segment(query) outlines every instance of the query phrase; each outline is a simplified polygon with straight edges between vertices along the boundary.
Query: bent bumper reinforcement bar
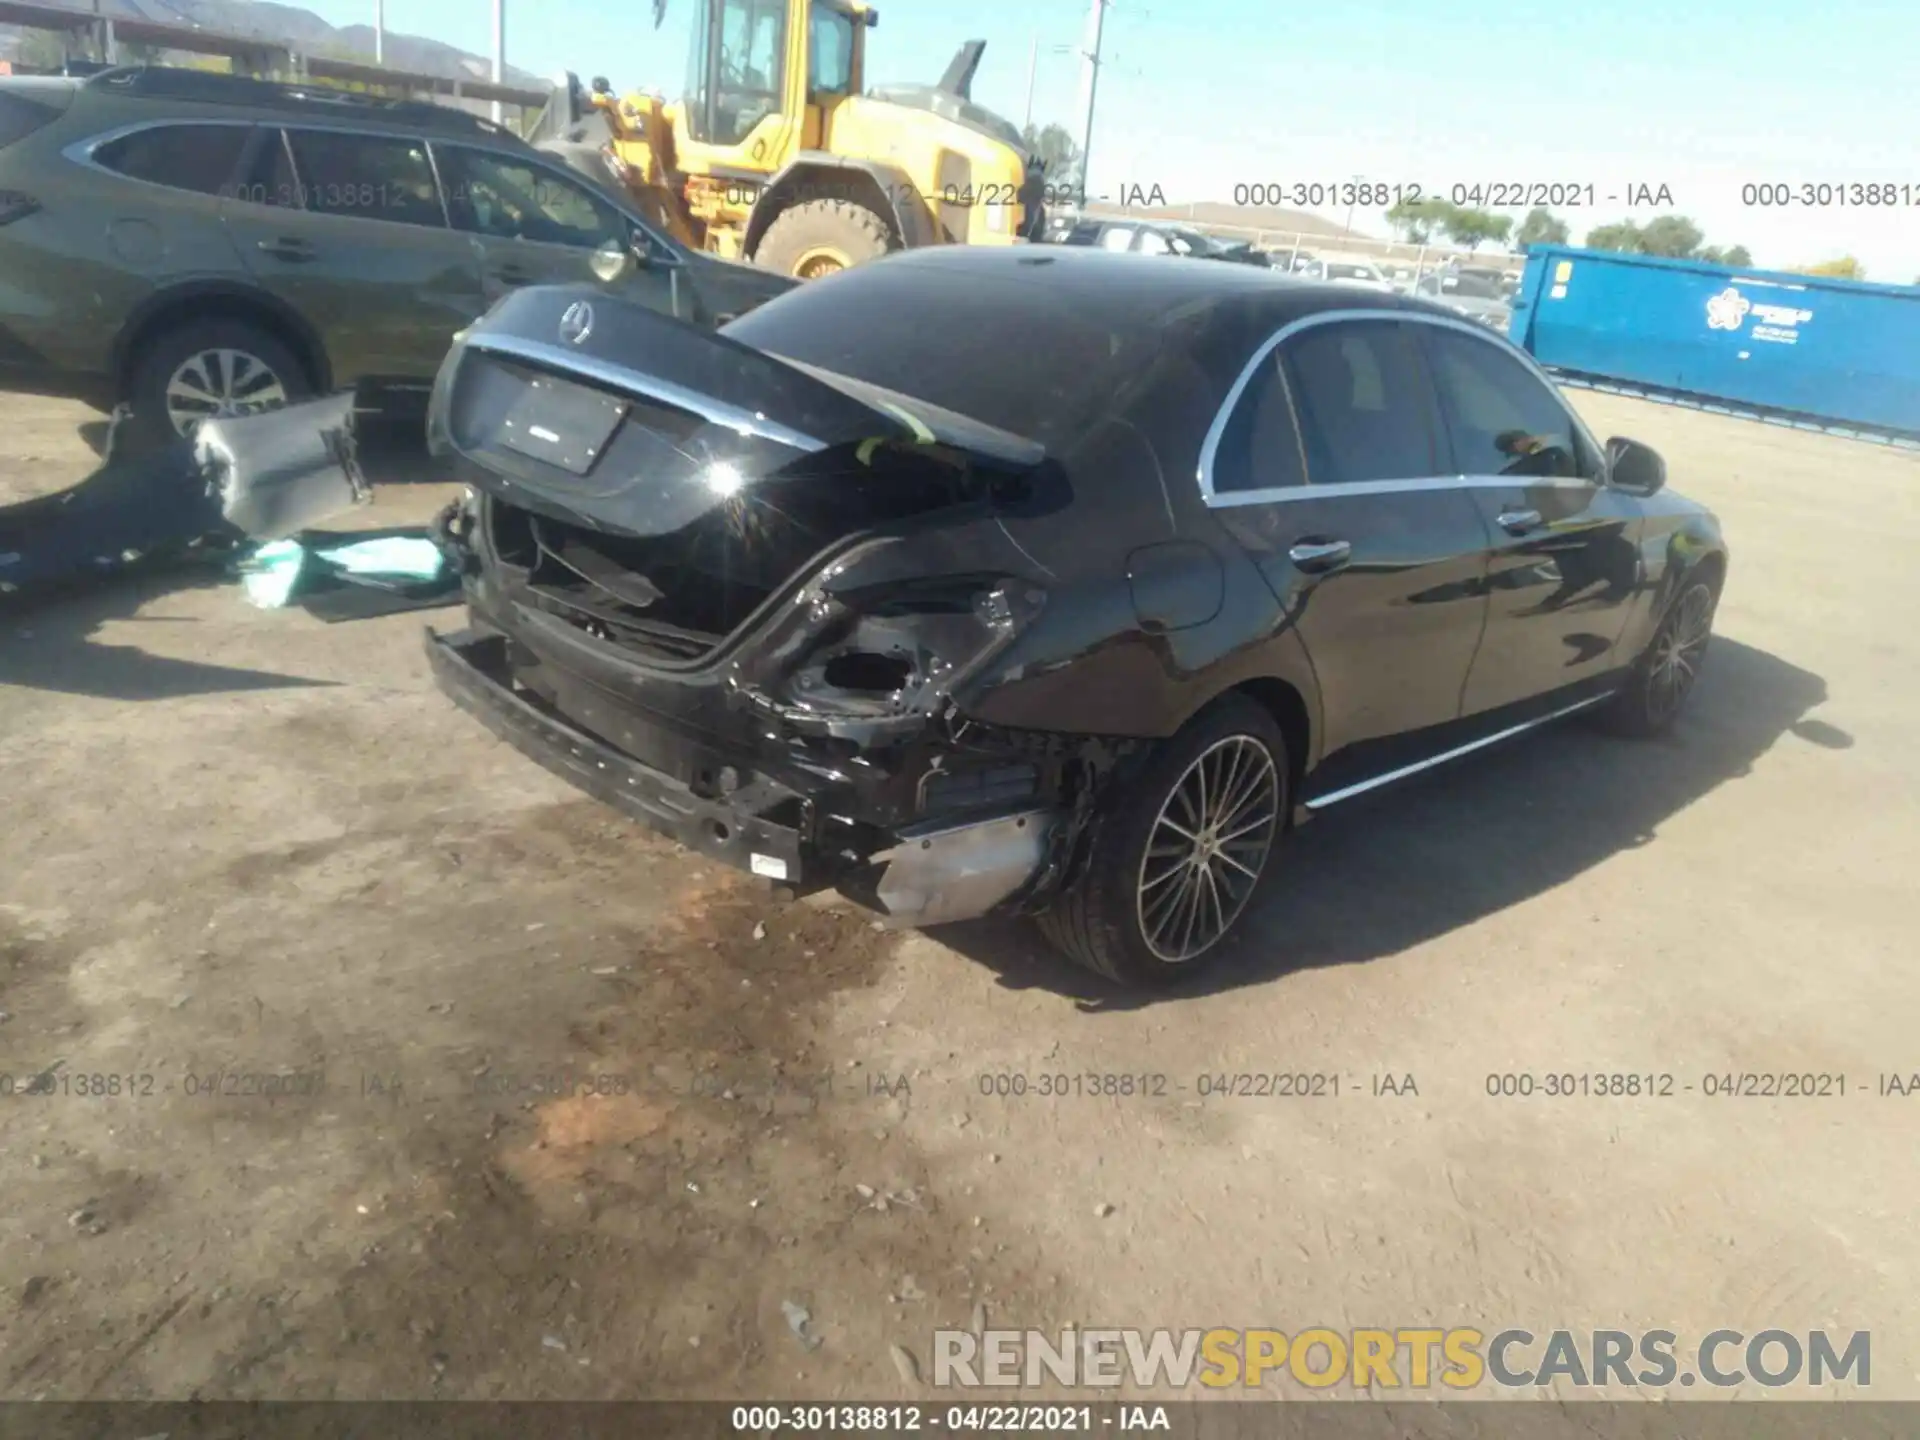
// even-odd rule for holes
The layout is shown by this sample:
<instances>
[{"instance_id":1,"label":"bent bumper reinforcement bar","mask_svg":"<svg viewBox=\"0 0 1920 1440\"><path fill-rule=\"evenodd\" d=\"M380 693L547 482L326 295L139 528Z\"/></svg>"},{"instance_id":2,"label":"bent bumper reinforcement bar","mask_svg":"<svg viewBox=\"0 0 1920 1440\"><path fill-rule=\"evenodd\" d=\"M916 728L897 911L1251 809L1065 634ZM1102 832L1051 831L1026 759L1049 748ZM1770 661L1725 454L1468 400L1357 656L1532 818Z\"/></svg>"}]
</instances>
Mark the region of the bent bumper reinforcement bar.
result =
<instances>
[{"instance_id":1,"label":"bent bumper reinforcement bar","mask_svg":"<svg viewBox=\"0 0 1920 1440\"><path fill-rule=\"evenodd\" d=\"M548 770L614 808L698 852L772 880L796 886L807 884L808 848L799 830L756 814L748 790L728 800L707 800L673 777L657 771L545 711L512 690L507 674L505 636L476 628L443 635L426 630L426 646L440 689L494 733ZM769 807L788 796L784 793L759 796Z\"/></svg>"}]
</instances>

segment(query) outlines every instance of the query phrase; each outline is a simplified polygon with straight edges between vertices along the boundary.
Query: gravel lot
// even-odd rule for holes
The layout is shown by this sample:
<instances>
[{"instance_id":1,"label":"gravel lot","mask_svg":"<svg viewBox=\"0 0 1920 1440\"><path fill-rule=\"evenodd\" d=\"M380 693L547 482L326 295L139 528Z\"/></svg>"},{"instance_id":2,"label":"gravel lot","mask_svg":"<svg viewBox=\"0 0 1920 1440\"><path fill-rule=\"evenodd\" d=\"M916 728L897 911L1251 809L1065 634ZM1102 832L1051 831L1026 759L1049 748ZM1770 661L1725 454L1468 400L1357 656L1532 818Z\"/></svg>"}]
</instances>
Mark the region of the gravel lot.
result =
<instances>
[{"instance_id":1,"label":"gravel lot","mask_svg":"<svg viewBox=\"0 0 1920 1440\"><path fill-rule=\"evenodd\" d=\"M1920 1072L1914 906L1920 644L1920 457L1881 448L1603 396L1575 396L1602 434L1633 433L1666 453L1674 485L1720 511L1735 557L1714 651L1692 713L1670 741L1640 746L1565 727L1332 812L1292 838L1243 963L1209 990L1143 1003L1065 969L1014 926L898 938L833 905L787 906L637 830L494 742L431 688L415 615L327 626L299 612L259 612L209 576L144 576L0 618L0 1087L55 1066L67 1089L0 1101L0 1394L65 1398L871 1396L903 1393L892 1345L928 1363L931 1331L986 1305L996 1325L1577 1327L1872 1330L1875 1396L1920 1399L1920 1101L1875 1094L1877 1076ZM17 494L69 484L89 466L73 408L0 396L0 481ZM1667 1099L1491 1098L1489 1073L1671 1072ZM983 1075L1164 1074L1161 1098L989 1098ZM1707 1099L1703 1076L1743 1072L1844 1072L1844 1098ZM1342 1076L1338 1099L1202 1098L1199 1076L1282 1072ZM384 492L378 520L423 519L437 496ZM551 1099L536 1084L559 1073L624 1093ZM807 1308L814 1349L789 1330L782 1302ZM249 1094L262 1074L296 1094ZM1418 1093L1372 1094L1385 1074Z\"/></svg>"}]
</instances>

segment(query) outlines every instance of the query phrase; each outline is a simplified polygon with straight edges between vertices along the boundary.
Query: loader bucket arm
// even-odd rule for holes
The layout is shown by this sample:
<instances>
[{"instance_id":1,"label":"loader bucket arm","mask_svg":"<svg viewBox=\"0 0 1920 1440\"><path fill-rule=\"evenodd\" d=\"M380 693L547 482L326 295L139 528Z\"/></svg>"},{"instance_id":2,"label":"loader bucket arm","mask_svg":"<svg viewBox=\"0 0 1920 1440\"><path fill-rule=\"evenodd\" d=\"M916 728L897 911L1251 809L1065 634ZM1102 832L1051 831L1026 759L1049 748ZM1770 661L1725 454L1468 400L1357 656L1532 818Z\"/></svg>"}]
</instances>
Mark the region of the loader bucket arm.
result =
<instances>
[{"instance_id":1,"label":"loader bucket arm","mask_svg":"<svg viewBox=\"0 0 1920 1440\"><path fill-rule=\"evenodd\" d=\"M971 99L971 86L987 43L983 40L971 40L963 43L944 73L936 88L964 99Z\"/></svg>"}]
</instances>

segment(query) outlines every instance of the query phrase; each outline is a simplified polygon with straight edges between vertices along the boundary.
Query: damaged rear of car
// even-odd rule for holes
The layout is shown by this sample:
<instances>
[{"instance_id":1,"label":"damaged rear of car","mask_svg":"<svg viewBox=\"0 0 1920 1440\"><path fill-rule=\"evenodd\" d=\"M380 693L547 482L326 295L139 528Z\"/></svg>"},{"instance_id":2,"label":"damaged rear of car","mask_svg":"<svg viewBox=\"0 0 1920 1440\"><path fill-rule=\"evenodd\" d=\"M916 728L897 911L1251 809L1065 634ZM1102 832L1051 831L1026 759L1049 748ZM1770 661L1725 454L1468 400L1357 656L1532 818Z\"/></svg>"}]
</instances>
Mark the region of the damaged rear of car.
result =
<instances>
[{"instance_id":1,"label":"damaged rear of car","mask_svg":"<svg viewBox=\"0 0 1920 1440\"><path fill-rule=\"evenodd\" d=\"M691 847L802 891L841 885L907 926L970 918L1017 899L1042 879L1065 803L1113 747L1070 745L969 720L964 702L1048 605L1045 570L1010 541L1003 514L1065 508L1071 491L1039 442L836 373L784 360L586 291L526 291L468 334L445 366L433 401L430 442L473 487L448 530L467 555L470 628L430 642L441 681L460 702L538 760Z\"/></svg>"},{"instance_id":2,"label":"damaged rear of car","mask_svg":"<svg viewBox=\"0 0 1920 1440\"><path fill-rule=\"evenodd\" d=\"M801 892L834 886L904 927L1047 909L1084 863L1085 839L1117 777L1186 721L1221 679L1215 630L1230 582L1253 587L1257 626L1270 620L1272 596L1247 566L1231 582L1215 550L1184 535L1160 456L1197 444L1225 383L1180 338L1218 310L1199 296L1183 320L1179 294L1129 297L1050 284L1055 259L910 254L802 288L715 332L702 332L589 289L524 290L463 335L443 366L430 404L429 445L470 487L443 527L465 570L469 626L427 639L441 687L497 734L565 778L689 847ZM1270 841L1284 802L1278 780L1262 817Z\"/></svg>"}]
</instances>

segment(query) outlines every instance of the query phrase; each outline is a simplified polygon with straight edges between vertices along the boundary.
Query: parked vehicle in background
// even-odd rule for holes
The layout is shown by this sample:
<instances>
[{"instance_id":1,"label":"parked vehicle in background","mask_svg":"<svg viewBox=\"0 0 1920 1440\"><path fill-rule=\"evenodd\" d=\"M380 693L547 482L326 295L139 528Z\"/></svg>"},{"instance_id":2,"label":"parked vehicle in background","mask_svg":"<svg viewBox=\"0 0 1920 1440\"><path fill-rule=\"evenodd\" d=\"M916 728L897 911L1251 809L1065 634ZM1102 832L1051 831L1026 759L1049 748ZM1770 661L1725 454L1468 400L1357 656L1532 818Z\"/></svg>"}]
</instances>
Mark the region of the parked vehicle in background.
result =
<instances>
[{"instance_id":1,"label":"parked vehicle in background","mask_svg":"<svg viewBox=\"0 0 1920 1440\"><path fill-rule=\"evenodd\" d=\"M1265 268L1273 264L1271 257L1248 242L1224 241L1193 228L1159 222L1082 217L1053 236L1055 243L1122 252L1177 255L1194 258L1223 260Z\"/></svg>"},{"instance_id":2,"label":"parked vehicle in background","mask_svg":"<svg viewBox=\"0 0 1920 1440\"><path fill-rule=\"evenodd\" d=\"M861 0L693 0L687 91L675 102L641 90L618 96L602 78L586 93L571 74L563 79L536 134L573 162L616 177L667 233L691 249L754 262L802 278L815 278L901 248L943 243L1006 245L1042 234L1047 189L1043 165L1014 124L977 103L970 91L986 42L965 42L936 84L870 85L866 48L879 13ZM655 27L664 17L667 0L655 0Z\"/></svg>"},{"instance_id":3,"label":"parked vehicle in background","mask_svg":"<svg viewBox=\"0 0 1920 1440\"><path fill-rule=\"evenodd\" d=\"M1344 258L1315 259L1298 273L1309 279L1391 293L1394 288L1378 265L1370 261Z\"/></svg>"},{"instance_id":4,"label":"parked vehicle in background","mask_svg":"<svg viewBox=\"0 0 1920 1440\"><path fill-rule=\"evenodd\" d=\"M1423 277L1418 287L1418 292L1436 299L1458 313L1505 334L1512 319L1512 309L1504 283L1503 272L1453 267Z\"/></svg>"},{"instance_id":5,"label":"parked vehicle in background","mask_svg":"<svg viewBox=\"0 0 1920 1440\"><path fill-rule=\"evenodd\" d=\"M1413 265L1389 262L1380 267L1383 275L1389 285L1396 293L1405 294L1414 293L1420 276L1418 268Z\"/></svg>"},{"instance_id":6,"label":"parked vehicle in background","mask_svg":"<svg viewBox=\"0 0 1920 1440\"><path fill-rule=\"evenodd\" d=\"M124 437L149 444L187 433L200 418L245 413L354 383L377 395L420 403L453 334L521 285L607 278L648 304L698 323L718 323L791 286L790 279L689 252L644 223L625 201L475 115L431 104L383 101L190 70L127 67L79 78L0 79L0 385L132 407Z\"/></svg>"},{"instance_id":7,"label":"parked vehicle in background","mask_svg":"<svg viewBox=\"0 0 1920 1440\"><path fill-rule=\"evenodd\" d=\"M471 489L443 528L466 551L467 629L428 638L438 681L455 700L535 760L691 849L801 890L835 885L907 927L1000 913L1036 914L1055 945L1102 975L1142 985L1176 981L1215 956L1238 924L1290 825L1332 804L1582 709L1636 735L1672 724L1700 668L1728 561L1713 515L1666 490L1660 457L1629 439L1598 443L1541 371L1514 346L1426 301L1332 285L1279 284L1236 265L1149 265L1065 245L1049 251L929 247L800 287L712 334L576 286L525 290L466 332L446 358L428 421L433 449Z\"/></svg>"}]
</instances>

